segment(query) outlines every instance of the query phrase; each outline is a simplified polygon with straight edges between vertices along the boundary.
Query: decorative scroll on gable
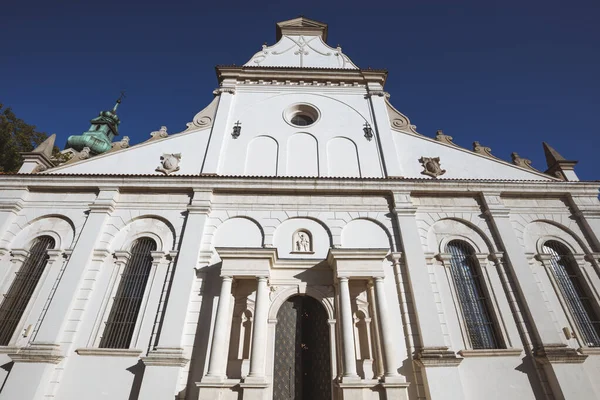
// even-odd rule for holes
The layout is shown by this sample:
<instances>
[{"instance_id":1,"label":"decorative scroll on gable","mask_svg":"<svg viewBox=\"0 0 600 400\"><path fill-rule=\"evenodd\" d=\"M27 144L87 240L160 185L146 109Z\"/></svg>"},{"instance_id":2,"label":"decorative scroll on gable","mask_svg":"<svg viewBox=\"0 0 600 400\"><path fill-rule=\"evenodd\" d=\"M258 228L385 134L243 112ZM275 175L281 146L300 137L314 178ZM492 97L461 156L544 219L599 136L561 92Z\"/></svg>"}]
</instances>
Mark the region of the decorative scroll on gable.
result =
<instances>
[{"instance_id":1,"label":"decorative scroll on gable","mask_svg":"<svg viewBox=\"0 0 600 400\"><path fill-rule=\"evenodd\" d=\"M418 135L420 135L416 130L416 126L411 124L407 116L406 116L397 110L391 105L387 99L386 100L387 109L390 121L390 125L393 130L408 132Z\"/></svg>"},{"instance_id":2,"label":"decorative scroll on gable","mask_svg":"<svg viewBox=\"0 0 600 400\"><path fill-rule=\"evenodd\" d=\"M342 51L341 47L332 48L325 43L320 36L298 35L300 36L283 36L275 45L271 46L263 45L262 50L255 54L244 66L264 67L266 66L273 67L293 67L316 68L359 69Z\"/></svg>"},{"instance_id":3,"label":"decorative scroll on gable","mask_svg":"<svg viewBox=\"0 0 600 400\"><path fill-rule=\"evenodd\" d=\"M214 119L218 103L218 96L215 97L212 102L206 107L195 115L192 122L186 124L187 128L184 132L201 128L207 128L211 127L214 122Z\"/></svg>"}]
</instances>

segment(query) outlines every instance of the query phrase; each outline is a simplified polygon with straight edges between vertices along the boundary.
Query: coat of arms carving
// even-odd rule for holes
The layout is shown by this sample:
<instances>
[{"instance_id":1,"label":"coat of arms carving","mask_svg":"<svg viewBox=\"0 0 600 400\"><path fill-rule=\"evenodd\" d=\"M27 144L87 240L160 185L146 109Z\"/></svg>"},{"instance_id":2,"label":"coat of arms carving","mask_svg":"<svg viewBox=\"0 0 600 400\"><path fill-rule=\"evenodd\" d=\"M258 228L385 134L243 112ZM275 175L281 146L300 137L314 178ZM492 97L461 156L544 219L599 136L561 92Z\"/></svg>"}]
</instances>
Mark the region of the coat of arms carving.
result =
<instances>
[{"instance_id":1,"label":"coat of arms carving","mask_svg":"<svg viewBox=\"0 0 600 400\"><path fill-rule=\"evenodd\" d=\"M168 175L179 170L179 163L181 159L181 153L176 153L170 154L164 153L160 158L160 166L154 171L165 173L163 174Z\"/></svg>"},{"instance_id":2,"label":"coat of arms carving","mask_svg":"<svg viewBox=\"0 0 600 400\"><path fill-rule=\"evenodd\" d=\"M422 157L418 160L422 165L424 169L421 174L427 175L433 178L437 178L439 176L443 175L447 170L442 169L440 165L440 157L431 158L433 157Z\"/></svg>"}]
</instances>

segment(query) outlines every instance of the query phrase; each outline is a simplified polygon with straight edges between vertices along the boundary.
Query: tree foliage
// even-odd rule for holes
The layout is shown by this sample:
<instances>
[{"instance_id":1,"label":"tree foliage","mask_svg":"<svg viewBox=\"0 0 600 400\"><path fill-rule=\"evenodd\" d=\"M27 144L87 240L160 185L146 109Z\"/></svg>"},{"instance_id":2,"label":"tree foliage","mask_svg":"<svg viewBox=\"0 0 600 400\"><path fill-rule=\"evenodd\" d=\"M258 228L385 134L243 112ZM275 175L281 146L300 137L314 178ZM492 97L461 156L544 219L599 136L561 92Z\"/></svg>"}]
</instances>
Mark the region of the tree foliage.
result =
<instances>
[{"instance_id":1,"label":"tree foliage","mask_svg":"<svg viewBox=\"0 0 600 400\"><path fill-rule=\"evenodd\" d=\"M16 116L10 107L5 107L0 102L0 172L11 173L18 171L23 161L20 153L31 151L45 140L48 136L46 133L37 131L36 127L28 124L24 121Z\"/></svg>"}]
</instances>

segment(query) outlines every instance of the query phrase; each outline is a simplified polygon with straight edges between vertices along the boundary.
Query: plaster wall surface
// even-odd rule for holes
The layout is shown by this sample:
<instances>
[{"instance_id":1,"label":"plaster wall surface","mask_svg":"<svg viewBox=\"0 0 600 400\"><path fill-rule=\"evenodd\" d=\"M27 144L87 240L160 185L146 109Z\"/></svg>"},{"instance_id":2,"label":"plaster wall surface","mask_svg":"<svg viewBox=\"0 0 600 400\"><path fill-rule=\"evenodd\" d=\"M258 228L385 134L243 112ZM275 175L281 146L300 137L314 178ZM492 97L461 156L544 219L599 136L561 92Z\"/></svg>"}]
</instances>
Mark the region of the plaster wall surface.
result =
<instances>
[{"instance_id":1,"label":"plaster wall surface","mask_svg":"<svg viewBox=\"0 0 600 400\"><path fill-rule=\"evenodd\" d=\"M546 240L558 240L570 250L575 274L594 309L600 313L600 262L597 232L600 208L597 183L569 182L418 135L407 119L385 102L385 71L359 70L339 48L326 45L326 25L302 17L278 24L280 41L257 52L244 67L218 67L220 85L211 104L195 116L187 131L37 173L0 176L0 295L6 296L27 259L34 239L46 234L56 241L41 276L7 346L0 346L0 400L155 399L197 400L275 398L278 380L276 340L285 331L277 316L283 304L294 296L310 296L322 307L320 347L330 358L317 367L331 380L331 400L585 399L600 398L598 343L585 342L542 250ZM136 290L140 307L133 319L129 343L121 348L100 348L136 239L150 238L157 248L145 256L145 283ZM498 341L492 348L475 348L461 293L463 283L453 275L448 243L458 239L471 248L470 267ZM177 167L159 171L160 157L181 154ZM300 126L291 119L300 108L307 110L314 123ZM425 176L421 157L441 160ZM77 174L98 174L95 180Z\"/></svg>"},{"instance_id":2,"label":"plaster wall surface","mask_svg":"<svg viewBox=\"0 0 600 400\"><path fill-rule=\"evenodd\" d=\"M338 321L334 271L324 260L333 244L341 249L402 248L402 243L394 227L388 199L384 196L344 195L279 195L222 193L215 195L203 241L208 246L195 274L191 268L187 276L195 281L187 312L187 325L181 343L184 353L191 361L181 369L174 393L199 394L193 387L206 373L218 297L220 258L211 250L215 247L262 249L265 244L277 250L278 260L269 272L275 300L280 292L284 298L294 294L321 295L334 313L332 317ZM67 357L55 367L45 393L56 398L75 399L85 393L92 398L127 396L139 389L144 364L139 357L147 353L158 329L157 317L162 312L164 289L174 265L165 259L156 269L148 298L148 306L140 317L139 336L131 343L131 349L139 349L139 354L125 357L105 354L79 355L75 349L94 349L101 334L103 320L110 305L110 287L114 288L115 260L111 254L128 248L136 237L148 235L157 239L159 252L175 251L185 230L198 228L185 225L184 211L190 195L183 193L135 193L124 191L99 235L97 249L107 249L106 257L93 256L77 295L62 341ZM511 347L523 349L521 355L466 357L458 367L466 398L515 396L519 398L536 398L542 388L531 358L521 356L527 352L527 345L521 341L506 292L494 265L487 267L490 287L494 294L496 311L502 316L502 330ZM479 254L491 254L499 249L486 220L481 218L477 199L472 197L421 197L411 200L421 211L415 215L421 230L422 245L427 255L443 251L443 244L452 238L462 238L470 243ZM70 208L43 211L44 202L57 200L50 192L33 194L30 207L24 208L16 218L22 230L8 230L4 240L7 247L24 246L39 233L53 231L69 249L78 245L75 239L85 223L86 216L83 211L96 195L77 193ZM407 357L415 352L413 340L418 340L418 310L410 301L403 307L393 265L389 261L381 260L391 332L397 339L393 352L399 361L398 372L409 382L415 382L418 371ZM454 351L469 350L461 329L460 315L444 267L431 260L431 277L448 346ZM536 236L550 234L566 241L577 253L586 251L585 238L571 236L581 232L572 227L569 235L555 225L532 222L523 229L523 243L536 243ZM539 277L540 290L546 293L549 311L557 314L555 330L560 331L568 322L550 284ZM311 233L312 251L304 254L294 251L293 235L301 229ZM234 300L246 289L248 306L255 307L255 280L244 278L232 293ZM331 335L335 370L342 368L338 332ZM597 362L595 355L591 355L582 367L587 376L593 376ZM547 200L546 205L557 208L551 215L569 215L563 203ZM268 353L266 369L266 379L273 379L273 353ZM32 310L32 323L43 322L43 306ZM533 213L533 205L524 200L514 210L520 216L527 207ZM40 297L47 297L56 281L43 283ZM96 376L106 377L113 383L107 387ZM598 390L590 382L586 394ZM30 339L24 337L17 345L26 345ZM44 305L48 299L40 298L34 303ZM567 346L578 346L578 342L564 341ZM270 336L268 348L273 348L274 336ZM423 396L412 388L410 396ZM184 293L170 293L169 296L189 296ZM247 262L249 273L255 264ZM413 284L411 291L422 290ZM337 321L333 332L340 328ZM234 395L226 390L224 396Z\"/></svg>"}]
</instances>

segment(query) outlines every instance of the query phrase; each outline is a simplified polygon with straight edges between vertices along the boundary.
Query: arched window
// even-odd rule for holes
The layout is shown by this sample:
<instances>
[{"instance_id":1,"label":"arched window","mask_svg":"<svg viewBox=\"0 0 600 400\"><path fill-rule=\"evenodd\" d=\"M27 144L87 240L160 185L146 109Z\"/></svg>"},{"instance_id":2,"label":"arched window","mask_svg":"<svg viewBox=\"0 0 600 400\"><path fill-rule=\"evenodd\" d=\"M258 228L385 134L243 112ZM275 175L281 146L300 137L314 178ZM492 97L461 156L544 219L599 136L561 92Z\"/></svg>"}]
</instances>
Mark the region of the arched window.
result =
<instances>
[{"instance_id":1,"label":"arched window","mask_svg":"<svg viewBox=\"0 0 600 400\"><path fill-rule=\"evenodd\" d=\"M48 258L47 250L54 248L55 242L53 238L49 236L42 236L35 239L29 251L29 255L17 273L0 307L0 345L4 346L8 345L21 319L47 264Z\"/></svg>"},{"instance_id":2,"label":"arched window","mask_svg":"<svg viewBox=\"0 0 600 400\"><path fill-rule=\"evenodd\" d=\"M100 348L129 348L136 324L153 261L151 254L157 247L154 240L145 237L136 240L131 249L131 256L124 269L104 331L100 344Z\"/></svg>"},{"instance_id":3,"label":"arched window","mask_svg":"<svg viewBox=\"0 0 600 400\"><path fill-rule=\"evenodd\" d=\"M489 300L480 275L474 250L468 243L456 239L447 244L446 250L451 254L450 265L451 272L455 285L458 299L465 323L468 335L473 349L490 349L499 348L499 343L497 335L489 305Z\"/></svg>"},{"instance_id":4,"label":"arched window","mask_svg":"<svg viewBox=\"0 0 600 400\"><path fill-rule=\"evenodd\" d=\"M595 347L600 346L600 320L594 306L592 301L584 288L584 282L581 282L577 272L577 266L574 262L571 253L566 246L559 242L555 241L547 241L543 246L543 251L550 256L550 264L552 273L565 300L568 308L586 345L590 347Z\"/></svg>"}]
</instances>

